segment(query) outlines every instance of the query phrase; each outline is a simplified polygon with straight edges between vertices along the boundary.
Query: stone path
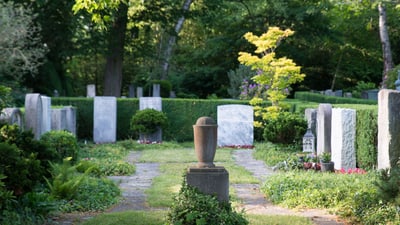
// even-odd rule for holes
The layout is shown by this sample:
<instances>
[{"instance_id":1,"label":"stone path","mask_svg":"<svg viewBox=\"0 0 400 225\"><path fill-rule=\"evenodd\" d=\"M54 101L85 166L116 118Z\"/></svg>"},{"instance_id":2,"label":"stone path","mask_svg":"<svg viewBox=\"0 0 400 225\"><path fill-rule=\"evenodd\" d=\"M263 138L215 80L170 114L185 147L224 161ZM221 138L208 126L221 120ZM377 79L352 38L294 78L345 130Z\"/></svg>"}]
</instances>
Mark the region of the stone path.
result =
<instances>
[{"instance_id":1,"label":"stone path","mask_svg":"<svg viewBox=\"0 0 400 225\"><path fill-rule=\"evenodd\" d=\"M266 178L274 173L272 169L267 167L264 162L253 158L253 154L254 150L247 150L235 150L233 153L233 157L238 165L242 166L253 174L260 182L259 184L231 184L235 190L237 196L241 201L240 207L248 214L257 214L280 215L293 215L309 217L316 225L341 225L345 223L338 222L336 216L328 214L325 210L311 210L295 211L274 205L270 201L266 200L260 190L260 185L264 182Z\"/></svg>"}]
</instances>

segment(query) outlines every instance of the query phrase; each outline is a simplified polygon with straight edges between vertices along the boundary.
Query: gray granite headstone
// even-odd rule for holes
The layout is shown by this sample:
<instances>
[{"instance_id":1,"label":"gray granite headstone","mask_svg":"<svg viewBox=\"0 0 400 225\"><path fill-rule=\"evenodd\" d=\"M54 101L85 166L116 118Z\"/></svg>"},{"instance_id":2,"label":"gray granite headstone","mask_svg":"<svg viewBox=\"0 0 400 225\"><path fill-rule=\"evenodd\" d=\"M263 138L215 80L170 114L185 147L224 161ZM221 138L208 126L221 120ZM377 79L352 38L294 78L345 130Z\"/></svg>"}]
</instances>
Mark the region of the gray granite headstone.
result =
<instances>
[{"instance_id":1,"label":"gray granite headstone","mask_svg":"<svg viewBox=\"0 0 400 225\"><path fill-rule=\"evenodd\" d=\"M160 97L140 97L139 100L139 110L149 109L154 109L158 111L162 111L162 98ZM154 133L149 135L144 136L141 133L140 138L141 141L146 140L152 142L161 142L162 140L162 130L160 129Z\"/></svg>"},{"instance_id":2,"label":"gray granite headstone","mask_svg":"<svg viewBox=\"0 0 400 225\"><path fill-rule=\"evenodd\" d=\"M70 132L76 136L76 108L71 106L67 106L63 108L66 110L66 130Z\"/></svg>"},{"instance_id":3,"label":"gray granite headstone","mask_svg":"<svg viewBox=\"0 0 400 225\"><path fill-rule=\"evenodd\" d=\"M153 95L151 96L156 97L160 97L160 84L153 84Z\"/></svg>"},{"instance_id":4,"label":"gray granite headstone","mask_svg":"<svg viewBox=\"0 0 400 225\"><path fill-rule=\"evenodd\" d=\"M141 87L137 87L137 98L139 98L143 97L143 88Z\"/></svg>"},{"instance_id":5,"label":"gray granite headstone","mask_svg":"<svg viewBox=\"0 0 400 225\"><path fill-rule=\"evenodd\" d=\"M40 94L34 93L32 94L27 94L25 97L25 126L26 130L30 130L33 132L35 140L36 139L40 139L41 135L43 121L42 120L42 103L41 99Z\"/></svg>"},{"instance_id":6,"label":"gray granite headstone","mask_svg":"<svg viewBox=\"0 0 400 225\"><path fill-rule=\"evenodd\" d=\"M5 108L1 111L0 116L0 121L10 125L12 125L14 124L20 127L20 129L23 129L24 127L23 125L22 114L19 108Z\"/></svg>"},{"instance_id":7,"label":"gray granite headstone","mask_svg":"<svg viewBox=\"0 0 400 225\"><path fill-rule=\"evenodd\" d=\"M231 105L222 105L218 106L217 111L218 135L218 140L217 142L218 146L249 146L253 145L254 137L254 129L253 125L254 121L254 114L252 106L244 105L233 104Z\"/></svg>"},{"instance_id":8,"label":"gray granite headstone","mask_svg":"<svg viewBox=\"0 0 400 225\"><path fill-rule=\"evenodd\" d=\"M382 89L378 95L378 161L378 169L390 168L396 165L399 160L400 156L400 115L399 111L400 103L400 92L398 91L386 89Z\"/></svg>"},{"instance_id":9,"label":"gray granite headstone","mask_svg":"<svg viewBox=\"0 0 400 225\"><path fill-rule=\"evenodd\" d=\"M318 155L322 153L323 152L331 152L331 120L332 108L331 104L320 104L318 108L317 115L317 153Z\"/></svg>"},{"instance_id":10,"label":"gray granite headstone","mask_svg":"<svg viewBox=\"0 0 400 225\"><path fill-rule=\"evenodd\" d=\"M317 109L308 108L306 109L305 110L305 117L307 121L308 125L308 127L311 131L315 138L317 133L316 131L317 125Z\"/></svg>"},{"instance_id":11,"label":"gray granite headstone","mask_svg":"<svg viewBox=\"0 0 400 225\"><path fill-rule=\"evenodd\" d=\"M130 98L134 98L135 96L135 86L133 85L129 85L129 92L128 97Z\"/></svg>"},{"instance_id":12,"label":"gray granite headstone","mask_svg":"<svg viewBox=\"0 0 400 225\"><path fill-rule=\"evenodd\" d=\"M47 96L41 96L42 106L42 121L41 134L43 134L50 131L51 129L51 121L52 117L51 112L51 98Z\"/></svg>"},{"instance_id":13,"label":"gray granite headstone","mask_svg":"<svg viewBox=\"0 0 400 225\"><path fill-rule=\"evenodd\" d=\"M67 121L66 116L66 109L62 108L58 108L56 109L52 109L51 112L51 129L54 130L66 130L66 125Z\"/></svg>"},{"instance_id":14,"label":"gray granite headstone","mask_svg":"<svg viewBox=\"0 0 400 225\"><path fill-rule=\"evenodd\" d=\"M324 94L328 96L334 96L334 92L330 89L328 89L324 91Z\"/></svg>"},{"instance_id":15,"label":"gray granite headstone","mask_svg":"<svg viewBox=\"0 0 400 225\"><path fill-rule=\"evenodd\" d=\"M338 90L334 92L335 96L339 97L343 97L343 90Z\"/></svg>"},{"instance_id":16,"label":"gray granite headstone","mask_svg":"<svg viewBox=\"0 0 400 225\"><path fill-rule=\"evenodd\" d=\"M332 111L332 123L331 142L332 160L335 164L335 169L339 170L342 169L348 170L349 169L356 168L356 151L355 147L356 123L356 110L352 109L348 109L334 108Z\"/></svg>"},{"instance_id":17,"label":"gray granite headstone","mask_svg":"<svg viewBox=\"0 0 400 225\"><path fill-rule=\"evenodd\" d=\"M88 85L87 86L87 97L95 97L96 95L96 88L95 84L90 84Z\"/></svg>"},{"instance_id":18,"label":"gray granite headstone","mask_svg":"<svg viewBox=\"0 0 400 225\"><path fill-rule=\"evenodd\" d=\"M116 138L117 116L117 103L115 97L94 97L94 118L93 139L95 143L112 143L116 142Z\"/></svg>"}]
</instances>

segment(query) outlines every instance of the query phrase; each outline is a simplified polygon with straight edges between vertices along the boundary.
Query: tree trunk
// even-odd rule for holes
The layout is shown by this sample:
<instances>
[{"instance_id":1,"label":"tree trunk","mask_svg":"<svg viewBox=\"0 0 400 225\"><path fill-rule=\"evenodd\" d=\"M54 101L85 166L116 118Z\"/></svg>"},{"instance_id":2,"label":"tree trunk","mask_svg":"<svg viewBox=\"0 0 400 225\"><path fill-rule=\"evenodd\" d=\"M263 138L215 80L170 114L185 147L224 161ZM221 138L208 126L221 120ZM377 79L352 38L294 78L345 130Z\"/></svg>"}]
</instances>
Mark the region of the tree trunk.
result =
<instances>
[{"instance_id":1,"label":"tree trunk","mask_svg":"<svg viewBox=\"0 0 400 225\"><path fill-rule=\"evenodd\" d=\"M118 15L113 25L109 31L109 41L108 54L106 58L106 65L104 79L104 96L112 96L119 97L121 96L122 76L122 72L123 58L125 39L125 35L127 23L127 15L128 7L125 3L121 3L116 14Z\"/></svg>"},{"instance_id":2,"label":"tree trunk","mask_svg":"<svg viewBox=\"0 0 400 225\"><path fill-rule=\"evenodd\" d=\"M386 83L388 76L388 72L394 67L393 63L390 44L388 32L387 28L386 15L386 10L385 6L381 3L378 5L379 15L379 28L380 36L382 47L384 64L384 68L383 70L381 88L385 88L387 87L387 83Z\"/></svg>"},{"instance_id":3,"label":"tree trunk","mask_svg":"<svg viewBox=\"0 0 400 225\"><path fill-rule=\"evenodd\" d=\"M171 58L173 48L176 42L177 37L183 26L184 20L185 22L185 18L184 14L189 11L191 3L194 1L192 0L185 0L184 4L182 8L182 15L178 20L176 24L174 29L175 33L170 35L167 45L165 49L162 65L161 75L161 79L164 80L167 78L168 74L170 58Z\"/></svg>"}]
</instances>

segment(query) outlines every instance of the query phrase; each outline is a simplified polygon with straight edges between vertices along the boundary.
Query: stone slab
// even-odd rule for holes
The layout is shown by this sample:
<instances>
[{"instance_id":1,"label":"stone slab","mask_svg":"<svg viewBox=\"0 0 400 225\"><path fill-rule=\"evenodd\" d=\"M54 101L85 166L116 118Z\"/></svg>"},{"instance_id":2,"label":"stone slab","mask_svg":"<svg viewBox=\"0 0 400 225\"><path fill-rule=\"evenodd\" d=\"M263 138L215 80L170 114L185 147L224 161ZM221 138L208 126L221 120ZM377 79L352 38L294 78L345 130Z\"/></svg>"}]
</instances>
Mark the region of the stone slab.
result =
<instances>
[{"instance_id":1,"label":"stone slab","mask_svg":"<svg viewBox=\"0 0 400 225\"><path fill-rule=\"evenodd\" d=\"M317 115L317 136L316 134L317 140L317 154L319 155L323 153L321 152L331 152L331 124L332 108L331 104L320 104L318 108Z\"/></svg>"},{"instance_id":2,"label":"stone slab","mask_svg":"<svg viewBox=\"0 0 400 225\"><path fill-rule=\"evenodd\" d=\"M202 193L216 196L220 202L229 202L229 174L227 170L223 168L224 169L218 168L189 168L186 175L187 185L198 188Z\"/></svg>"},{"instance_id":3,"label":"stone slab","mask_svg":"<svg viewBox=\"0 0 400 225\"><path fill-rule=\"evenodd\" d=\"M252 106L244 105L233 104L231 105L222 105L218 106L217 111L218 137L217 146L246 146L253 145L254 139L254 114Z\"/></svg>"},{"instance_id":4,"label":"stone slab","mask_svg":"<svg viewBox=\"0 0 400 225\"><path fill-rule=\"evenodd\" d=\"M12 125L14 124L20 127L20 129L23 129L23 124L22 113L20 109L18 108L5 108L1 111L0 116L0 121L1 121L7 124Z\"/></svg>"},{"instance_id":5,"label":"stone slab","mask_svg":"<svg viewBox=\"0 0 400 225\"><path fill-rule=\"evenodd\" d=\"M95 84L90 84L88 85L87 86L87 97L95 97L96 95L96 88Z\"/></svg>"},{"instance_id":6,"label":"stone slab","mask_svg":"<svg viewBox=\"0 0 400 225\"><path fill-rule=\"evenodd\" d=\"M378 161L378 169L383 169L393 167L398 162L400 155L400 115L399 111L400 103L400 92L393 90L384 89L378 92Z\"/></svg>"},{"instance_id":7,"label":"stone slab","mask_svg":"<svg viewBox=\"0 0 400 225\"><path fill-rule=\"evenodd\" d=\"M26 94L25 99L25 129L27 130L31 130L33 133L36 140L40 139L42 132L42 128L41 128L43 124L42 118L42 103L41 99L40 94L36 93L31 93L33 94Z\"/></svg>"},{"instance_id":8,"label":"stone slab","mask_svg":"<svg viewBox=\"0 0 400 225\"><path fill-rule=\"evenodd\" d=\"M51 98L47 96L41 96L42 106L42 119L41 134L43 134L50 131L51 129L51 121L52 117L51 110Z\"/></svg>"},{"instance_id":9,"label":"stone slab","mask_svg":"<svg viewBox=\"0 0 400 225\"><path fill-rule=\"evenodd\" d=\"M51 129L54 130L66 130L66 126L67 121L66 116L66 109L62 108L57 108L59 109L52 109L51 112Z\"/></svg>"},{"instance_id":10,"label":"stone slab","mask_svg":"<svg viewBox=\"0 0 400 225\"><path fill-rule=\"evenodd\" d=\"M117 115L117 105L115 97L94 97L94 116L93 141L96 143L112 143L116 142Z\"/></svg>"},{"instance_id":11,"label":"stone slab","mask_svg":"<svg viewBox=\"0 0 400 225\"><path fill-rule=\"evenodd\" d=\"M153 109L160 111L162 111L162 98L160 97L140 97L139 100L139 110L148 109L148 108Z\"/></svg>"},{"instance_id":12,"label":"stone slab","mask_svg":"<svg viewBox=\"0 0 400 225\"><path fill-rule=\"evenodd\" d=\"M356 151L355 147L356 131L356 111L353 109L349 109L334 108L332 111L332 123L331 142L332 160L335 164L334 167L338 170L343 169L347 170L356 168Z\"/></svg>"}]
</instances>

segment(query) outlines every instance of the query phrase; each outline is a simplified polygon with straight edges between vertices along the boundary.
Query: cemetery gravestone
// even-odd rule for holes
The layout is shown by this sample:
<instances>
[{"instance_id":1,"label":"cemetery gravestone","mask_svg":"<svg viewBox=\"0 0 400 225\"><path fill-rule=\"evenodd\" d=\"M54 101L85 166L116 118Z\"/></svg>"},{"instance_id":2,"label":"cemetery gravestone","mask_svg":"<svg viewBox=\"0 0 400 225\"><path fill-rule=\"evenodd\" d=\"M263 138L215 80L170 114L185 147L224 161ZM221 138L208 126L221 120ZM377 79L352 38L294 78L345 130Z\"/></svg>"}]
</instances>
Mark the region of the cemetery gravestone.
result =
<instances>
[{"instance_id":1,"label":"cemetery gravestone","mask_svg":"<svg viewBox=\"0 0 400 225\"><path fill-rule=\"evenodd\" d=\"M128 97L130 98L134 98L135 96L135 89L134 85L129 85L129 92Z\"/></svg>"},{"instance_id":2,"label":"cemetery gravestone","mask_svg":"<svg viewBox=\"0 0 400 225\"><path fill-rule=\"evenodd\" d=\"M160 97L160 84L153 84L153 95L151 96L156 97Z\"/></svg>"},{"instance_id":3,"label":"cemetery gravestone","mask_svg":"<svg viewBox=\"0 0 400 225\"><path fill-rule=\"evenodd\" d=\"M66 130L66 109L62 108L63 109L52 109L51 112L51 129L54 130Z\"/></svg>"},{"instance_id":4,"label":"cemetery gravestone","mask_svg":"<svg viewBox=\"0 0 400 225\"><path fill-rule=\"evenodd\" d=\"M5 108L1 111L0 116L0 122L3 122L7 124L12 125L14 124L18 126L22 129L24 128L23 125L22 114L19 108Z\"/></svg>"},{"instance_id":5,"label":"cemetery gravestone","mask_svg":"<svg viewBox=\"0 0 400 225\"><path fill-rule=\"evenodd\" d=\"M319 155L323 153L321 152L331 152L331 120L332 108L331 104L320 104L318 108L317 115L317 154Z\"/></svg>"},{"instance_id":6,"label":"cemetery gravestone","mask_svg":"<svg viewBox=\"0 0 400 225\"><path fill-rule=\"evenodd\" d=\"M305 111L305 117L307 121L308 127L311 131L315 138L316 136L317 118L317 111L316 109L308 108Z\"/></svg>"},{"instance_id":7,"label":"cemetery gravestone","mask_svg":"<svg viewBox=\"0 0 400 225\"><path fill-rule=\"evenodd\" d=\"M332 160L334 163L335 169L339 170L342 169L348 170L349 169L356 168L356 151L355 147L356 123L356 111L352 109L342 109L338 108L336 109L332 109L332 125L331 140Z\"/></svg>"},{"instance_id":8,"label":"cemetery gravestone","mask_svg":"<svg viewBox=\"0 0 400 225\"><path fill-rule=\"evenodd\" d=\"M217 111L218 133L218 146L252 146L254 139L254 126L253 128L254 119L253 106L232 104L233 105L222 105L218 106Z\"/></svg>"},{"instance_id":9,"label":"cemetery gravestone","mask_svg":"<svg viewBox=\"0 0 400 225\"><path fill-rule=\"evenodd\" d=\"M71 106L66 106L68 107L64 107L64 108L66 112L66 130L70 132L76 136L76 108Z\"/></svg>"},{"instance_id":10,"label":"cemetery gravestone","mask_svg":"<svg viewBox=\"0 0 400 225\"><path fill-rule=\"evenodd\" d=\"M87 86L87 97L95 97L96 95L96 86L94 84L90 84L88 85Z\"/></svg>"},{"instance_id":11,"label":"cemetery gravestone","mask_svg":"<svg viewBox=\"0 0 400 225\"><path fill-rule=\"evenodd\" d=\"M52 118L51 107L51 98L46 96L41 96L42 106L42 127L41 134L43 134L50 131L51 129L51 122Z\"/></svg>"},{"instance_id":12,"label":"cemetery gravestone","mask_svg":"<svg viewBox=\"0 0 400 225\"><path fill-rule=\"evenodd\" d=\"M160 97L142 97L140 98L139 99L139 110L149 109L154 109L158 111L162 111L162 98ZM140 140L142 141L146 139L150 141L151 142L156 142L158 143L162 141L162 131L160 127L155 133L148 135L147 134L147 139L145 136L141 134L140 136Z\"/></svg>"},{"instance_id":13,"label":"cemetery gravestone","mask_svg":"<svg viewBox=\"0 0 400 225\"><path fill-rule=\"evenodd\" d=\"M400 116L399 112L400 102L400 92L394 90L382 89L378 95L378 161L378 169L382 169L389 168L395 166L399 159L400 155Z\"/></svg>"},{"instance_id":14,"label":"cemetery gravestone","mask_svg":"<svg viewBox=\"0 0 400 225\"><path fill-rule=\"evenodd\" d=\"M40 94L35 93L33 94L27 94L25 97L25 126L26 130L30 130L34 133L34 138L38 140L41 136L42 128L41 128L43 123L42 118L43 120L42 113L42 103L41 99Z\"/></svg>"},{"instance_id":15,"label":"cemetery gravestone","mask_svg":"<svg viewBox=\"0 0 400 225\"><path fill-rule=\"evenodd\" d=\"M139 98L143 97L143 88L141 87L137 87L137 98Z\"/></svg>"},{"instance_id":16,"label":"cemetery gravestone","mask_svg":"<svg viewBox=\"0 0 400 225\"><path fill-rule=\"evenodd\" d=\"M117 106L115 97L94 97L94 117L93 139L95 143L114 143L116 140L117 113Z\"/></svg>"}]
</instances>

